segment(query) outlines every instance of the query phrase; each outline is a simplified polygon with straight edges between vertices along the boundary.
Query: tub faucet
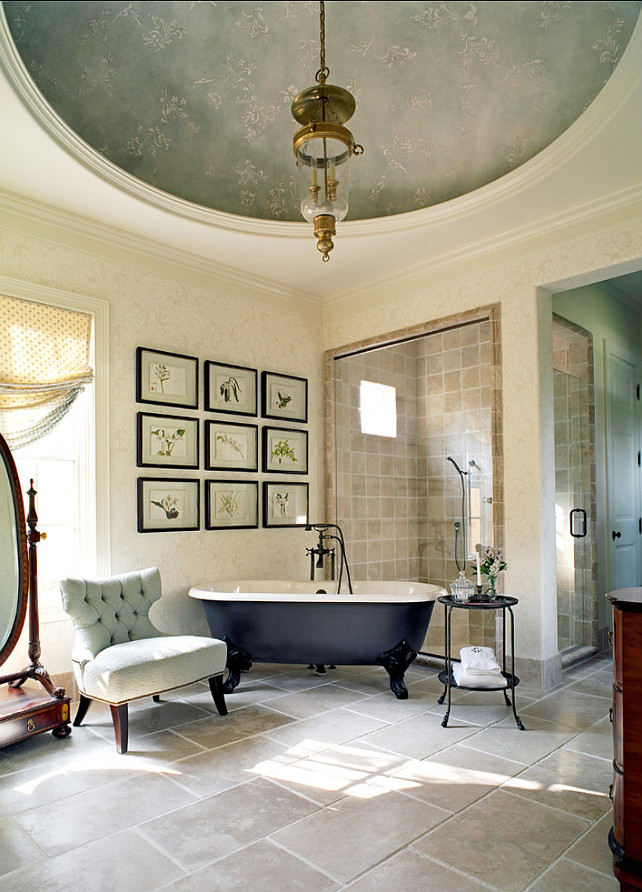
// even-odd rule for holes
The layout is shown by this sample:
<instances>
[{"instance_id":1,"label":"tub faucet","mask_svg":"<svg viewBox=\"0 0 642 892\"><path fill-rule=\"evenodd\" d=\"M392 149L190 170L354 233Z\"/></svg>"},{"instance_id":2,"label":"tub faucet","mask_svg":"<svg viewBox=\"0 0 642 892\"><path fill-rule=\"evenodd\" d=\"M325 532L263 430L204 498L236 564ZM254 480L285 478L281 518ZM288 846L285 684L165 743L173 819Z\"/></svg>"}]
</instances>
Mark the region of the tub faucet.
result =
<instances>
[{"instance_id":1,"label":"tub faucet","mask_svg":"<svg viewBox=\"0 0 642 892\"><path fill-rule=\"evenodd\" d=\"M315 574L315 567L321 569L326 555L331 555L331 579L335 579L335 547L328 548L325 543L331 540L338 542L340 555L339 562L339 574L337 592L340 592L344 570L345 569L349 592L353 594L350 572L345 550L345 543L343 534L340 527L335 524L316 523L318 524L309 524L305 527L306 531L316 531L319 535L318 542L316 548L307 548L305 553L311 557L311 577L313 581Z\"/></svg>"}]
</instances>

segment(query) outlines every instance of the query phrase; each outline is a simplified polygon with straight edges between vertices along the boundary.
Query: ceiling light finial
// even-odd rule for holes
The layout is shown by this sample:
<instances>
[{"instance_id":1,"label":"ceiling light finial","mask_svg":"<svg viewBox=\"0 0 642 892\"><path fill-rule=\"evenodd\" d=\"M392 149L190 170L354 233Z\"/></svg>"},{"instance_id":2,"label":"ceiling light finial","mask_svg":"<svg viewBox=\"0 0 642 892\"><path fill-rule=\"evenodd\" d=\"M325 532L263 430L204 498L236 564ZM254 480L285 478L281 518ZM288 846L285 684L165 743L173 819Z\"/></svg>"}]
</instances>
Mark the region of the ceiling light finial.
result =
<instances>
[{"instance_id":1,"label":"ceiling light finial","mask_svg":"<svg viewBox=\"0 0 642 892\"><path fill-rule=\"evenodd\" d=\"M294 119L302 125L295 133L293 143L299 176L300 207L303 217L314 225L314 233L317 238L317 249L323 254L323 261L329 261L329 253L334 247L333 238L336 234L336 223L344 219L348 210L348 177L347 164L352 154L363 154L363 147L355 143L352 133L342 125L353 116L356 106L355 99L346 89L326 83L329 73L325 60L325 2L320 1L320 67L316 74L317 86L305 89L294 100L291 108Z\"/></svg>"}]
</instances>

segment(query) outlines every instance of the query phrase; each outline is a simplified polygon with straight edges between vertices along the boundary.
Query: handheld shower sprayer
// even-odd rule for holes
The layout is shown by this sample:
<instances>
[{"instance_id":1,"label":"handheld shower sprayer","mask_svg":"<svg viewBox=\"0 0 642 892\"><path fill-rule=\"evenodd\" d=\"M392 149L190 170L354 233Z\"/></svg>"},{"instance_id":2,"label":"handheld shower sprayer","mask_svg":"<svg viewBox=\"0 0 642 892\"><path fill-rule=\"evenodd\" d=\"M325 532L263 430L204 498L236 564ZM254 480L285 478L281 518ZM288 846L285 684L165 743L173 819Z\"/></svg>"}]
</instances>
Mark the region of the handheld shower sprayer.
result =
<instances>
[{"instance_id":1,"label":"handheld shower sprayer","mask_svg":"<svg viewBox=\"0 0 642 892\"><path fill-rule=\"evenodd\" d=\"M469 472L461 470L458 464L451 456L447 456L446 460L452 463L460 478L462 494L461 497L461 521L455 521L454 525L455 529L455 561L458 571L465 572L466 568L467 551L466 536L466 494L464 478ZM458 556L458 543L460 531L461 531L463 551L463 567L460 563Z\"/></svg>"}]
</instances>

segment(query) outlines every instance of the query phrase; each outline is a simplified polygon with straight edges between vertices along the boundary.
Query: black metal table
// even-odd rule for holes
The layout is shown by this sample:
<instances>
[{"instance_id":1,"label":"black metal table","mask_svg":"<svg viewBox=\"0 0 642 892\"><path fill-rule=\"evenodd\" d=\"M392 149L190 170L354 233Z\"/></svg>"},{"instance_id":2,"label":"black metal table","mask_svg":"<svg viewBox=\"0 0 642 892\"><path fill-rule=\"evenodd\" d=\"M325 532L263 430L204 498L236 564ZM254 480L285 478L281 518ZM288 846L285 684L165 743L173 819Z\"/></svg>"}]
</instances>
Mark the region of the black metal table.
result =
<instances>
[{"instance_id":1,"label":"black metal table","mask_svg":"<svg viewBox=\"0 0 642 892\"><path fill-rule=\"evenodd\" d=\"M447 726L451 709L451 692L453 687L458 687L463 690L486 691L502 691L507 706L511 706L517 726L520 730L524 730L524 725L516 712L515 699L515 689L520 679L515 675L514 640L514 616L512 608L518 603L517 599L505 596L497 596L491 600L473 599L459 601L450 596L442 596L437 600L445 606L445 640L446 670L439 673L438 679L445 685L444 692L437 702L442 705L447 697L447 709L442 722L443 727ZM506 686L488 687L458 686L453 675L451 623L453 609L474 610L502 610L502 674L506 682ZM506 636L507 630L506 617L508 613L510 620L510 671L507 671ZM507 695L511 691L511 698Z\"/></svg>"}]
</instances>

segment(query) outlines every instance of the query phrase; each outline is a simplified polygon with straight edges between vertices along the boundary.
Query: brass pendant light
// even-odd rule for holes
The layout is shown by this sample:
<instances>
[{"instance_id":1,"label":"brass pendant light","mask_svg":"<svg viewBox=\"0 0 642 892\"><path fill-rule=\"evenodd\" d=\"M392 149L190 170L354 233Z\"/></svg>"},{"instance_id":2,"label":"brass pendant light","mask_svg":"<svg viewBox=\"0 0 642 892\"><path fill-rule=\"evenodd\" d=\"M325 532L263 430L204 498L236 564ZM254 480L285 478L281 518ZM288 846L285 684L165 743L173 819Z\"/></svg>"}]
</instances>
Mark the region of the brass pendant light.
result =
<instances>
[{"instance_id":1,"label":"brass pendant light","mask_svg":"<svg viewBox=\"0 0 642 892\"><path fill-rule=\"evenodd\" d=\"M293 116L301 126L294 135L293 146L298 168L301 213L306 220L314 224L314 233L324 262L329 260L329 253L334 247L333 238L336 234L336 223L344 219L348 210L348 192L349 186L347 162L353 154L363 154L363 147L355 143L352 133L342 125L352 117L356 108L356 100L346 89L326 83L329 71L325 63L325 2L320 1L320 67L316 74L317 85L304 90L293 100L291 108Z\"/></svg>"}]
</instances>

